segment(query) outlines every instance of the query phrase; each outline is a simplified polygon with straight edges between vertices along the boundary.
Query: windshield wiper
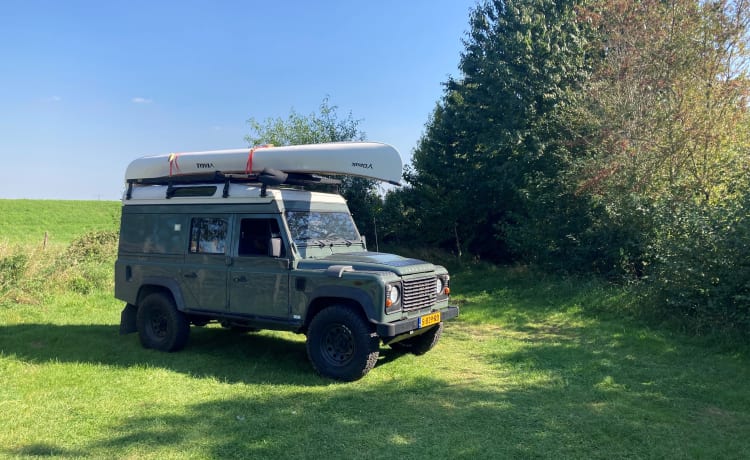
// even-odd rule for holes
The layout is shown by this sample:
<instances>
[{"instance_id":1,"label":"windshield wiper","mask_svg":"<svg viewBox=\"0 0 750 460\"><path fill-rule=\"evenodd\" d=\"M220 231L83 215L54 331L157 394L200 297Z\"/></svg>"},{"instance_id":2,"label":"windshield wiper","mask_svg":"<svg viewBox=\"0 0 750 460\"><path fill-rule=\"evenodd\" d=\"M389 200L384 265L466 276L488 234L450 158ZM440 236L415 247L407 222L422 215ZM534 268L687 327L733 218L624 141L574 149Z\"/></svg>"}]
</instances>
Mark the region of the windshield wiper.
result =
<instances>
[{"instance_id":1,"label":"windshield wiper","mask_svg":"<svg viewBox=\"0 0 750 460\"><path fill-rule=\"evenodd\" d=\"M310 244L311 243L321 248L325 247L326 245L321 239L317 239L312 237L299 237L301 238L296 238L295 241L297 244L306 246Z\"/></svg>"}]
</instances>

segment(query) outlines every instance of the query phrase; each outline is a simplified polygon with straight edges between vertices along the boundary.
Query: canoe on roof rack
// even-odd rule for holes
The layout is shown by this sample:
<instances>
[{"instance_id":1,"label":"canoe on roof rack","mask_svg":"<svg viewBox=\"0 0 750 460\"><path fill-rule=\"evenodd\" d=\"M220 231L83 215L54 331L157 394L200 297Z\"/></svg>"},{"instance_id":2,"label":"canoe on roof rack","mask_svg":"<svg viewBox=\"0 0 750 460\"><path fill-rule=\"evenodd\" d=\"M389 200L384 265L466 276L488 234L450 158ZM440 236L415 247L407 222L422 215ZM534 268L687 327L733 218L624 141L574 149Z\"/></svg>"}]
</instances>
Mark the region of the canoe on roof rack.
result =
<instances>
[{"instance_id":1,"label":"canoe on roof rack","mask_svg":"<svg viewBox=\"0 0 750 460\"><path fill-rule=\"evenodd\" d=\"M152 183L177 179L181 182L189 182L193 177L196 181L205 180L207 175L219 173L224 176L233 174L258 175L265 170L275 170L293 174L320 174L356 176L383 181L400 186L402 170L402 162L399 152L390 145L374 142L342 142L331 143L275 147L268 146L240 149L177 153L142 157L131 162L127 169L125 178L128 183Z\"/></svg>"}]
</instances>

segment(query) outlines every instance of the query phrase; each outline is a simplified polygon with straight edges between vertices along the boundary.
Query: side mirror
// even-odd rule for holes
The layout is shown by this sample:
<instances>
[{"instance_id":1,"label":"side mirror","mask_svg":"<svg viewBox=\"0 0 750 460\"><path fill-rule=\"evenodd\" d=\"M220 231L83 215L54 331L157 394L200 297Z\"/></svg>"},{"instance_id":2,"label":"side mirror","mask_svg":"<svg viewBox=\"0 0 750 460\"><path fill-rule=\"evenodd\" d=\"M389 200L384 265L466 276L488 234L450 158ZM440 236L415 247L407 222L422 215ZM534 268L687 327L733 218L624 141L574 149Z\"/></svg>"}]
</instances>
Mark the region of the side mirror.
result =
<instances>
[{"instance_id":1,"label":"side mirror","mask_svg":"<svg viewBox=\"0 0 750 460\"><path fill-rule=\"evenodd\" d=\"M366 251L367 247L366 237L365 235L361 235L361 242L364 250L365 249Z\"/></svg>"},{"instance_id":2,"label":"side mirror","mask_svg":"<svg viewBox=\"0 0 750 460\"><path fill-rule=\"evenodd\" d=\"M275 258L280 258L282 250L282 239L278 237L271 237L269 243L269 256Z\"/></svg>"}]
</instances>

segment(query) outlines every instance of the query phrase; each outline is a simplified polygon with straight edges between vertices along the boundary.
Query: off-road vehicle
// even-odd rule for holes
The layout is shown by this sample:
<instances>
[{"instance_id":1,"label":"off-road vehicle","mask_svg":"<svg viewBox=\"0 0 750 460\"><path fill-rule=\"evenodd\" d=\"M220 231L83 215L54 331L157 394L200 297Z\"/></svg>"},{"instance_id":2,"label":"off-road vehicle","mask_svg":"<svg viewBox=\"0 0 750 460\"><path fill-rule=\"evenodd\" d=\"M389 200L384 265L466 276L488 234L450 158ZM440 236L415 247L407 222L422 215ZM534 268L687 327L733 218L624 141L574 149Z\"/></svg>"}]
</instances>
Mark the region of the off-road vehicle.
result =
<instances>
[{"instance_id":1,"label":"off-road vehicle","mask_svg":"<svg viewBox=\"0 0 750 460\"><path fill-rule=\"evenodd\" d=\"M381 343L420 355L434 347L443 332L443 321L458 316L458 308L450 305L450 278L446 269L423 261L367 250L365 239L358 232L346 203L340 195L299 189L306 185L333 181L315 174L265 169L259 173L249 168L240 174L218 170L212 157L226 152L201 152L203 156L184 154L168 157L169 175L129 173L123 201L118 256L115 267L115 296L127 303L121 315L120 333L137 332L143 347L173 352L186 346L191 327L217 322L227 327L249 330L271 329L307 334L307 353L314 368L323 376L348 381L359 379L375 366ZM199 165L192 168L210 172L184 173L191 161ZM371 160L358 159L350 163L371 164ZM351 171L331 167L332 172L346 173ZM360 154L358 144L346 144ZM314 146L318 156L327 150ZM175 164L183 173L175 175ZM336 155L348 155L346 148Z\"/></svg>"}]
</instances>

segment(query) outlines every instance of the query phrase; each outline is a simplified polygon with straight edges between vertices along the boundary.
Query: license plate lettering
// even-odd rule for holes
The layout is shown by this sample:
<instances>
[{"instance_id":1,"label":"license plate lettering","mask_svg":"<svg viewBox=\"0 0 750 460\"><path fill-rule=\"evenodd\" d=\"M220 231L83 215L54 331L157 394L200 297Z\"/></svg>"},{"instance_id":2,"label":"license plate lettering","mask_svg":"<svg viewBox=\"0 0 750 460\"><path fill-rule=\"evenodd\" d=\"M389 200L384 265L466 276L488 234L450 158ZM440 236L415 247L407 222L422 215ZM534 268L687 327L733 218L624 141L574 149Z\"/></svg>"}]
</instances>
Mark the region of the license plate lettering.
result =
<instances>
[{"instance_id":1,"label":"license plate lettering","mask_svg":"<svg viewBox=\"0 0 750 460\"><path fill-rule=\"evenodd\" d=\"M420 317L418 323L418 327L421 328L427 327L441 322L441 312L436 312Z\"/></svg>"}]
</instances>

